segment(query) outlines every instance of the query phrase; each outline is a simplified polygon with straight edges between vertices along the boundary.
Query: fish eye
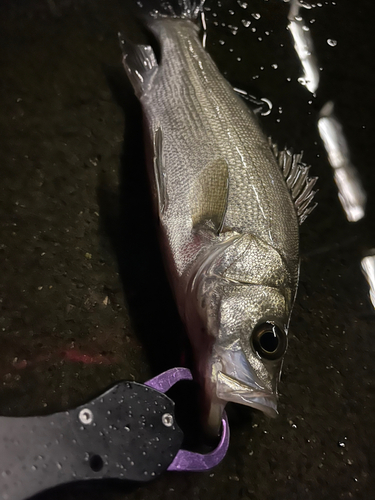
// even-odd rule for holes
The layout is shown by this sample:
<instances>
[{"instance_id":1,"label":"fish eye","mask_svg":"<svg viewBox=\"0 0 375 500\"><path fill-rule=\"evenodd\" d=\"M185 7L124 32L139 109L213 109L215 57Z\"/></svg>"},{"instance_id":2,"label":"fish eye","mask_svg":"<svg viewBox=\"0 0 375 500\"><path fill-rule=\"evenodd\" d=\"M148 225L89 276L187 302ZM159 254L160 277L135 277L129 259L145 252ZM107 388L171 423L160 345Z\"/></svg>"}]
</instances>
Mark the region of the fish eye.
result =
<instances>
[{"instance_id":1,"label":"fish eye","mask_svg":"<svg viewBox=\"0 0 375 500\"><path fill-rule=\"evenodd\" d=\"M254 328L251 338L254 350L258 353L260 357L270 360L277 360L285 353L287 344L285 332L272 322L266 322Z\"/></svg>"}]
</instances>

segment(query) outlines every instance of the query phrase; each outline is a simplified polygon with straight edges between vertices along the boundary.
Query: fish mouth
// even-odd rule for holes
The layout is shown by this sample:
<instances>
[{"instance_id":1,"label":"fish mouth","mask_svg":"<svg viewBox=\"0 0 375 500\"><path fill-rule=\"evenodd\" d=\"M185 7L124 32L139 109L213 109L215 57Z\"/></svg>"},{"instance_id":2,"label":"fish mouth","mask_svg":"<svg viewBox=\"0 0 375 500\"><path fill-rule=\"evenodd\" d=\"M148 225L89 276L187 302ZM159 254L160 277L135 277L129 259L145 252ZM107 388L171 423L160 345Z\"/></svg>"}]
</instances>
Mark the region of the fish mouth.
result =
<instances>
[{"instance_id":1,"label":"fish mouth","mask_svg":"<svg viewBox=\"0 0 375 500\"><path fill-rule=\"evenodd\" d=\"M229 349L221 352L219 356L220 362L217 366L216 375L216 396L221 400L233 402L252 407L261 411L272 418L278 416L277 405L277 394L269 388L265 386L259 378L247 359L242 349L237 349L233 350Z\"/></svg>"},{"instance_id":2,"label":"fish mouth","mask_svg":"<svg viewBox=\"0 0 375 500\"><path fill-rule=\"evenodd\" d=\"M221 371L219 371L217 378L216 393L218 398L229 402L233 402L252 407L261 411L270 417L275 417L278 415L277 406L277 399L275 395L265 389L261 389L258 387L254 387L247 384L228 375Z\"/></svg>"}]
</instances>

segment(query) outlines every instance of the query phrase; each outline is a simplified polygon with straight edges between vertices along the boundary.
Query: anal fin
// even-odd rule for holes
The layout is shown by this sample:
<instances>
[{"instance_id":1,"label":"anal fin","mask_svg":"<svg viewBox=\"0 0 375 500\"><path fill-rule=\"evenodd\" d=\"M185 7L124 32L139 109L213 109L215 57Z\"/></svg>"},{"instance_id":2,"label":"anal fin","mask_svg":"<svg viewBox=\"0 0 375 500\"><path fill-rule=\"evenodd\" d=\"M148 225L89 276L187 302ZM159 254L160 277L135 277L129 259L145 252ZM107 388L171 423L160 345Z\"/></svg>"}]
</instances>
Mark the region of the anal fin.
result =
<instances>
[{"instance_id":1,"label":"anal fin","mask_svg":"<svg viewBox=\"0 0 375 500\"><path fill-rule=\"evenodd\" d=\"M147 87L151 77L159 67L152 47L148 45L138 45L129 41L120 33L118 34L121 48L123 53L123 64L135 92L138 97L142 95Z\"/></svg>"},{"instance_id":2,"label":"anal fin","mask_svg":"<svg viewBox=\"0 0 375 500\"><path fill-rule=\"evenodd\" d=\"M272 142L271 138L269 138L269 144L284 177L287 186L292 198L296 210L299 223L302 224L307 217L314 209L318 203L311 203L317 191L312 191L317 181L318 177L309 177L310 166L308 166L302 162L303 153L294 154L286 148L279 152L277 145Z\"/></svg>"}]
</instances>

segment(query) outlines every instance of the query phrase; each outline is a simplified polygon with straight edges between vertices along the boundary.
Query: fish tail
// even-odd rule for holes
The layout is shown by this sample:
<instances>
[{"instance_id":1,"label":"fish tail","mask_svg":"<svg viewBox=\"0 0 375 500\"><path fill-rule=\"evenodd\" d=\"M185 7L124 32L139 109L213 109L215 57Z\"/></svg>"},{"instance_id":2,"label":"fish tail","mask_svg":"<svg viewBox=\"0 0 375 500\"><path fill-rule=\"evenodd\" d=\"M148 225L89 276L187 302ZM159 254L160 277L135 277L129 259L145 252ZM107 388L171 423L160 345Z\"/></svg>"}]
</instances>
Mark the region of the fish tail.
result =
<instances>
[{"instance_id":1,"label":"fish tail","mask_svg":"<svg viewBox=\"0 0 375 500\"><path fill-rule=\"evenodd\" d=\"M168 17L186 19L194 20L197 19L202 11L205 0L140 0L136 2L138 9L138 15L141 17L149 20Z\"/></svg>"},{"instance_id":2,"label":"fish tail","mask_svg":"<svg viewBox=\"0 0 375 500\"><path fill-rule=\"evenodd\" d=\"M203 10L204 0L133 0L134 14L139 18L152 30L153 21L160 19L170 18L190 20L196 21L201 16L202 24L205 30L205 24ZM119 39L123 54L123 64L137 96L140 97L145 91L152 77L158 69L158 61L153 49L150 45L137 45L133 43L123 34L119 32Z\"/></svg>"}]
</instances>

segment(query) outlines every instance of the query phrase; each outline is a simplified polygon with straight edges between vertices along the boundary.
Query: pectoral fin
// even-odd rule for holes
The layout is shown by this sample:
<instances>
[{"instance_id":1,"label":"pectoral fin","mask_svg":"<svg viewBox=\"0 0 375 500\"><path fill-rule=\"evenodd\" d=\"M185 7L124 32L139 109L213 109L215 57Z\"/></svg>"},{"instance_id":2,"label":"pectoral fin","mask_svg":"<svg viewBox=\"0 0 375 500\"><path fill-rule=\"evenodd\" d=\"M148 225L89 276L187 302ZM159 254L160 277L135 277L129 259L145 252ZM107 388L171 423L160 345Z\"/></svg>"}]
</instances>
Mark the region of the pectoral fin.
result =
<instances>
[{"instance_id":1,"label":"pectoral fin","mask_svg":"<svg viewBox=\"0 0 375 500\"><path fill-rule=\"evenodd\" d=\"M190 194L190 203L192 214L192 218L193 228L203 224L208 224L216 233L220 233L224 225L228 203L229 189L229 172L227 160L221 158L213 161L205 166L195 181Z\"/></svg>"},{"instance_id":2,"label":"pectoral fin","mask_svg":"<svg viewBox=\"0 0 375 500\"><path fill-rule=\"evenodd\" d=\"M162 130L159 126L155 131L154 138L154 158L153 162L154 170L154 175L156 187L158 202L158 207L159 217L161 217L165 211L167 206L168 198L167 200L166 181L166 177L163 158L163 135Z\"/></svg>"}]
</instances>

